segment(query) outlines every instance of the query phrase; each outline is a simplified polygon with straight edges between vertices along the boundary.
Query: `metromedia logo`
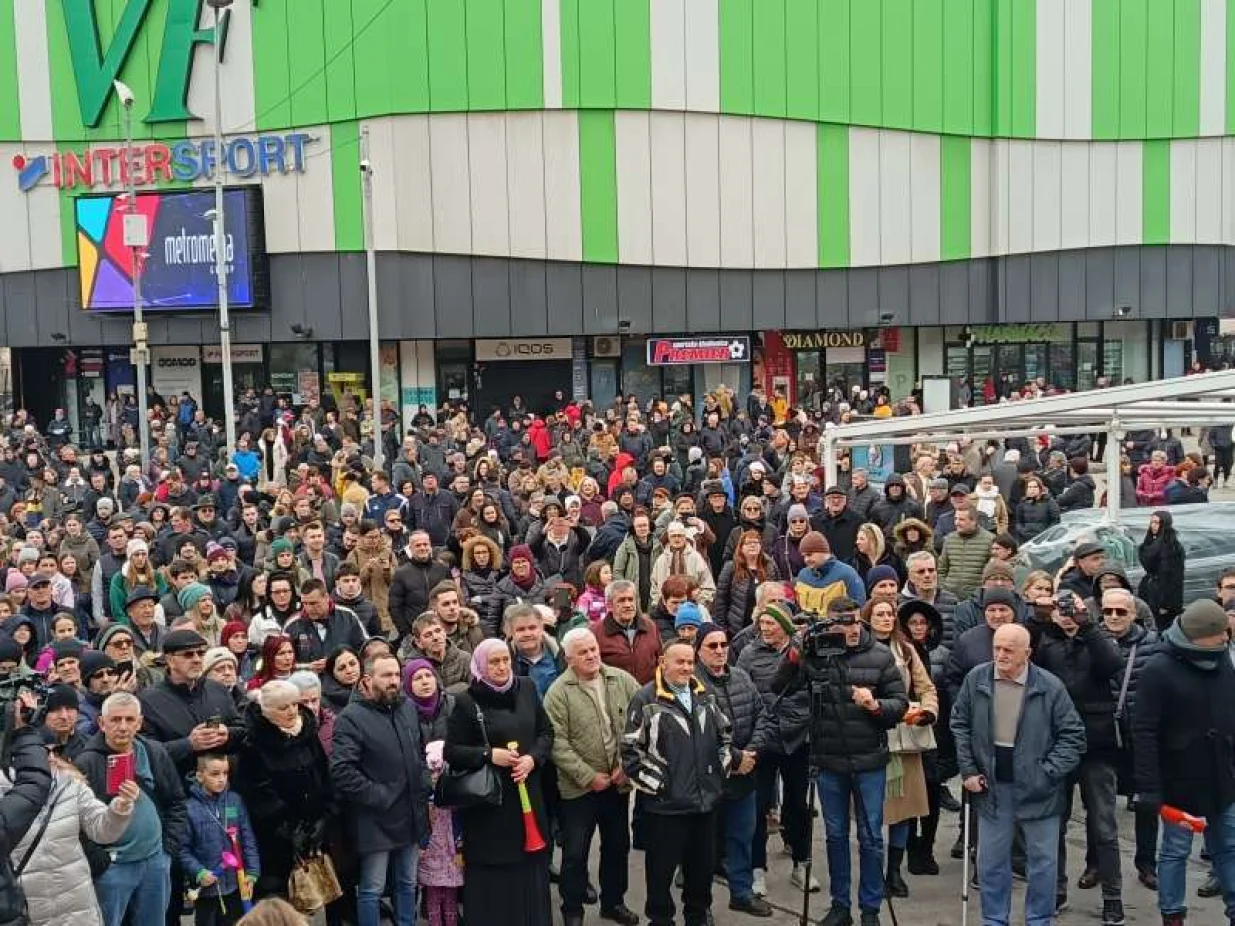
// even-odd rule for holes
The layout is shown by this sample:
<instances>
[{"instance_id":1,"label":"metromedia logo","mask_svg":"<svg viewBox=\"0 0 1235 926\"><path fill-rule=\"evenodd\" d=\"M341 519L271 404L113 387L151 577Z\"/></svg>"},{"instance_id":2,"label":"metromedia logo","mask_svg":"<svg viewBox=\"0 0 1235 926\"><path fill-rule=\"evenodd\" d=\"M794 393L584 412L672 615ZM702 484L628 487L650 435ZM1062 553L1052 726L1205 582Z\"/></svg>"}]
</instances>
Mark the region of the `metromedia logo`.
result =
<instances>
[{"instance_id":1,"label":"metromedia logo","mask_svg":"<svg viewBox=\"0 0 1235 926\"><path fill-rule=\"evenodd\" d=\"M316 139L308 134L296 132L283 135L242 136L225 141L220 156L213 139L185 140L169 144L161 142L134 145L130 150L122 146L100 146L78 151L60 151L30 156L19 154L12 158L19 189L26 193L45 181L62 190L110 188L127 186L131 182L138 187L175 182L187 183L211 179L221 162L230 180L243 180L276 174L304 173L306 161L306 148Z\"/></svg>"}]
</instances>

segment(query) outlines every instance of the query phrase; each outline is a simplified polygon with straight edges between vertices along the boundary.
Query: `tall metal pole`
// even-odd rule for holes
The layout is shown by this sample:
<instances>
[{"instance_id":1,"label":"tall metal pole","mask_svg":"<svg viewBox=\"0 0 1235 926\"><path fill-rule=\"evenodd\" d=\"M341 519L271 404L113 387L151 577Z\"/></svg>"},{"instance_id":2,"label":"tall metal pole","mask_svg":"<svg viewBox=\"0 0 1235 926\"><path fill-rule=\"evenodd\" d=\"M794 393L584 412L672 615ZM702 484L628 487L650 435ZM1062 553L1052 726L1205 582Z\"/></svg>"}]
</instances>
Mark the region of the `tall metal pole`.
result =
<instances>
[{"instance_id":1,"label":"tall metal pole","mask_svg":"<svg viewBox=\"0 0 1235 926\"><path fill-rule=\"evenodd\" d=\"M380 341L378 323L375 237L374 233L372 168L370 159L369 130L366 125L361 131L360 146L360 167L363 179L364 231L367 277L367 290L372 386L371 392L374 412L374 443L373 462L376 469L384 469L384 450L383 446Z\"/></svg>"},{"instance_id":2,"label":"tall metal pole","mask_svg":"<svg viewBox=\"0 0 1235 926\"><path fill-rule=\"evenodd\" d=\"M125 152L124 173L127 178L128 213L125 218L124 237L132 251L133 297L134 318L132 331L135 350L133 358L136 373L139 443L142 466L146 465L150 459L150 433L148 415L147 379L148 361L148 333L143 318L142 276L145 253L149 240L149 229L145 217L138 211L136 177L133 168L133 143L132 110L134 98L130 89L118 83L116 87L123 102L126 145Z\"/></svg>"},{"instance_id":3,"label":"tall metal pole","mask_svg":"<svg viewBox=\"0 0 1235 926\"><path fill-rule=\"evenodd\" d=\"M214 43L215 145L216 163L214 175L215 207L214 223L221 351L226 449L229 455L234 451L236 440L236 419L231 351L224 195L224 175L226 168L222 115L221 66L222 60L224 9L232 4L232 0L207 0L214 11Z\"/></svg>"}]
</instances>

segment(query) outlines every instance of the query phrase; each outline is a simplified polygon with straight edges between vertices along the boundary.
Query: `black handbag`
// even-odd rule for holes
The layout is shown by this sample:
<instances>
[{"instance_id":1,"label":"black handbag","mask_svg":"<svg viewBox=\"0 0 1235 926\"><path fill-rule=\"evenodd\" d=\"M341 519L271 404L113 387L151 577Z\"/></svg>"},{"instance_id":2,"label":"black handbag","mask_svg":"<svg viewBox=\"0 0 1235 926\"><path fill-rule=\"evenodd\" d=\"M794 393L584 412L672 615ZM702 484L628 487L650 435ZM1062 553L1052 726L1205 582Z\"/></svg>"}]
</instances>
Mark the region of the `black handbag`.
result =
<instances>
[{"instance_id":1,"label":"black handbag","mask_svg":"<svg viewBox=\"0 0 1235 926\"><path fill-rule=\"evenodd\" d=\"M485 807L499 807L503 802L503 788L496 767L487 759L479 769L455 769L448 764L437 780L434 790L434 802L439 808L466 809ZM486 748L490 748L482 711L477 704L476 715Z\"/></svg>"}]
</instances>

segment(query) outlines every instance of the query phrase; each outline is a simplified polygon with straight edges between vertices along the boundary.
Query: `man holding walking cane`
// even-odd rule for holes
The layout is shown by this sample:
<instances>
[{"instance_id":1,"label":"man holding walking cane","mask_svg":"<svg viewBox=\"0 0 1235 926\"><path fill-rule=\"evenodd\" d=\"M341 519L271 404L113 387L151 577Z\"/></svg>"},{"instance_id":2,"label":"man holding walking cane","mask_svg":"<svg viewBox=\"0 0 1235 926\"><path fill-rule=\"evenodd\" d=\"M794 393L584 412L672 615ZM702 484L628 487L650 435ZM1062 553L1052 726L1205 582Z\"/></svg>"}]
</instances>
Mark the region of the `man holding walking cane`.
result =
<instances>
[{"instance_id":1,"label":"man holding walking cane","mask_svg":"<svg viewBox=\"0 0 1235 926\"><path fill-rule=\"evenodd\" d=\"M1010 917L1013 837L1018 826L1024 830L1027 860L1026 926L1049 926L1054 922L1058 832L1065 807L1068 776L1078 767L1086 747L1084 726L1062 682L1050 673L1029 663L1030 637L1026 628L1010 623L996 629L993 643L994 661L974 668L965 678L953 708L952 726L966 799L966 820L971 806L977 809L979 830L977 863L983 926L1007 926Z\"/></svg>"}]
</instances>

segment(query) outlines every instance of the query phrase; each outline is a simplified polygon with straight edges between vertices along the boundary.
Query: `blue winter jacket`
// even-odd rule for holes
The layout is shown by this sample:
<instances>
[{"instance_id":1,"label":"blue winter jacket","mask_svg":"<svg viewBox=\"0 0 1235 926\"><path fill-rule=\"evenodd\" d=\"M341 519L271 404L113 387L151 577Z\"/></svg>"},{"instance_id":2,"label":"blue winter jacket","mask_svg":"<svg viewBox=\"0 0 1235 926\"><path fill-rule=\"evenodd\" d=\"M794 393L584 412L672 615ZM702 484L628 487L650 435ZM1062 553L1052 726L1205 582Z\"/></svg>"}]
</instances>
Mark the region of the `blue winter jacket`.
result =
<instances>
[{"instance_id":1,"label":"blue winter jacket","mask_svg":"<svg viewBox=\"0 0 1235 926\"><path fill-rule=\"evenodd\" d=\"M240 794L227 790L216 796L210 795L196 782L191 785L187 802L188 832L180 850L180 863L188 879L195 884L200 872L209 871L219 879L213 886L202 889L202 893L210 896L231 894L239 890L235 870L223 868L222 856L225 851L232 851L232 844L227 829L236 828L244 868L252 886L260 875L260 859L256 839L243 801Z\"/></svg>"}]
</instances>

